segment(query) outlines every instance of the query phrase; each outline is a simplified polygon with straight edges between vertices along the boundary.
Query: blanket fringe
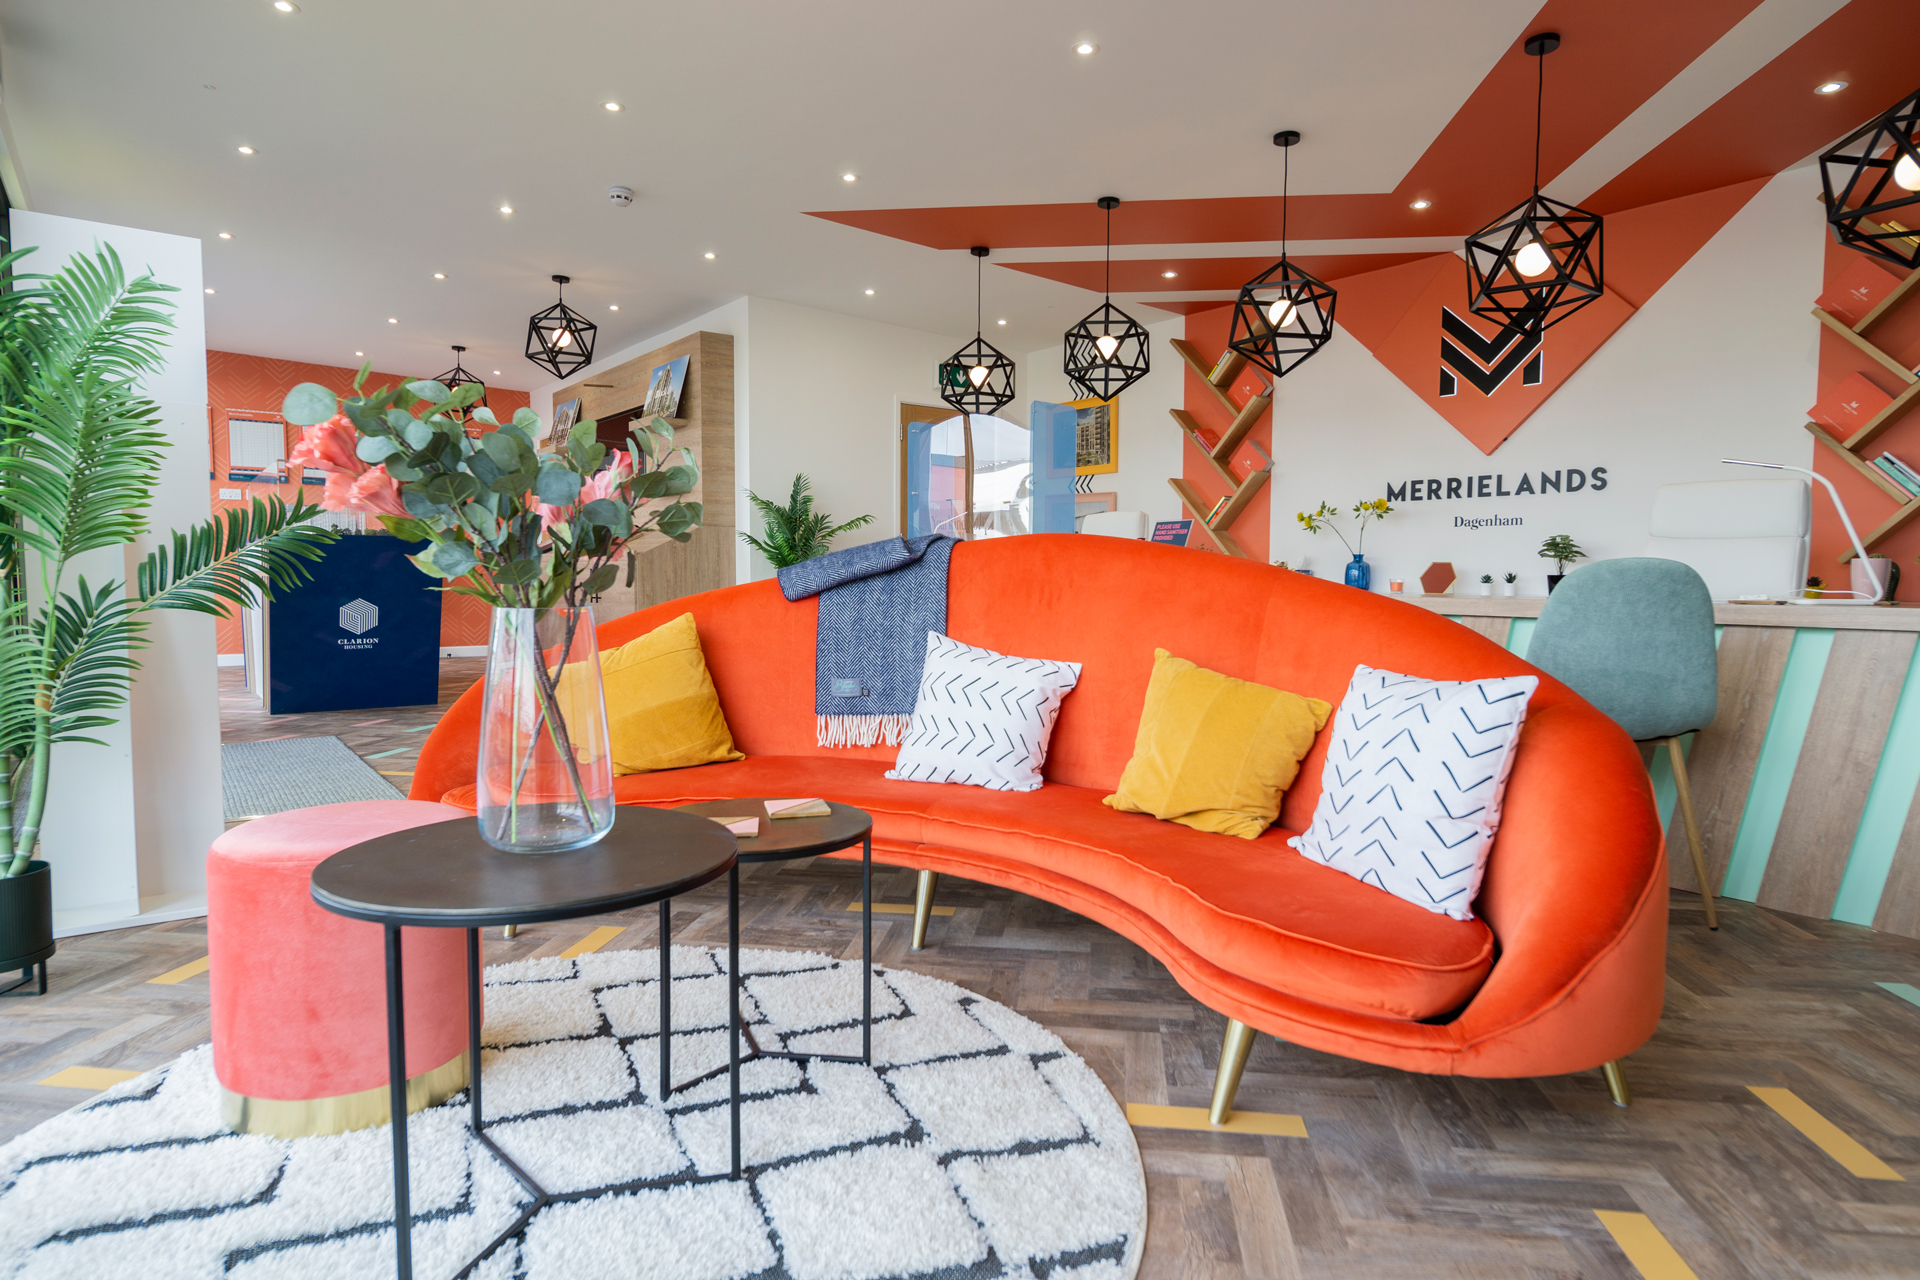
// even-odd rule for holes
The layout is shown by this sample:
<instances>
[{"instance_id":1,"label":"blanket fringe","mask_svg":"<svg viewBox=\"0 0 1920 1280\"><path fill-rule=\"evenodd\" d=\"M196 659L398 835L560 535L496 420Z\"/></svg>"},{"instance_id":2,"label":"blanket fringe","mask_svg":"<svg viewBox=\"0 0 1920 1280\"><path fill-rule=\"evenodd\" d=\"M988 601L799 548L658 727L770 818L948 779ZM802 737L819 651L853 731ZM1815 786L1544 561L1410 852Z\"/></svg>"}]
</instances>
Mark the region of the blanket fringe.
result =
<instances>
[{"instance_id":1,"label":"blanket fringe","mask_svg":"<svg viewBox=\"0 0 1920 1280\"><path fill-rule=\"evenodd\" d=\"M902 742L911 724L912 715L893 714L889 715L816 715L817 744L824 747L872 746L882 742L890 746L897 746Z\"/></svg>"}]
</instances>

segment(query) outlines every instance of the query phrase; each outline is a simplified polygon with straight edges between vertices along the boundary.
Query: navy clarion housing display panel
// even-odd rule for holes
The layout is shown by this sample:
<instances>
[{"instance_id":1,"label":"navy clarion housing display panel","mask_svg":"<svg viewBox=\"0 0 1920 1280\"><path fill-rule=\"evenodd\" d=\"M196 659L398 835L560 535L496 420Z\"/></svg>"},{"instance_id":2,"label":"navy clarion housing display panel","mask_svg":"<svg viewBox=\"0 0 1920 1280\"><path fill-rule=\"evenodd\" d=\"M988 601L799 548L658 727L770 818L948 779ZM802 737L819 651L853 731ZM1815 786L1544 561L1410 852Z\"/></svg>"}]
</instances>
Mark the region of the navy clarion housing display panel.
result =
<instances>
[{"instance_id":1,"label":"navy clarion housing display panel","mask_svg":"<svg viewBox=\"0 0 1920 1280\"><path fill-rule=\"evenodd\" d=\"M266 710L273 714L437 704L441 595L432 589L436 581L416 569L405 557L421 552L428 544L371 534L345 536L328 546L322 559L310 565L313 580L291 591L278 593L268 609Z\"/></svg>"}]
</instances>

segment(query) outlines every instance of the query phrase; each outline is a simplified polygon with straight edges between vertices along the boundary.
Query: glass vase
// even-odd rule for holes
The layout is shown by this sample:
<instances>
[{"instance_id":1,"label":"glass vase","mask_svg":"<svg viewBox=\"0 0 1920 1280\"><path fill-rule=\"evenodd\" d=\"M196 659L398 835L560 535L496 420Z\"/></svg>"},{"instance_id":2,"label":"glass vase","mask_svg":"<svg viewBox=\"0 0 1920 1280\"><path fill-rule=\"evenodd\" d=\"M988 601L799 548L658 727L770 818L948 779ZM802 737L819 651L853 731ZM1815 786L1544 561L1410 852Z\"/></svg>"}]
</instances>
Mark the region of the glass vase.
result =
<instances>
[{"instance_id":1,"label":"glass vase","mask_svg":"<svg viewBox=\"0 0 1920 1280\"><path fill-rule=\"evenodd\" d=\"M498 850L521 853L548 853L580 848L600 840L613 824L613 773L600 663L592 614L587 608L524 609L497 608L493 611L477 768L478 820L482 837Z\"/></svg>"},{"instance_id":2,"label":"glass vase","mask_svg":"<svg viewBox=\"0 0 1920 1280\"><path fill-rule=\"evenodd\" d=\"M1364 590L1370 589L1370 581L1371 569L1361 554L1356 553L1345 567L1344 584Z\"/></svg>"}]
</instances>

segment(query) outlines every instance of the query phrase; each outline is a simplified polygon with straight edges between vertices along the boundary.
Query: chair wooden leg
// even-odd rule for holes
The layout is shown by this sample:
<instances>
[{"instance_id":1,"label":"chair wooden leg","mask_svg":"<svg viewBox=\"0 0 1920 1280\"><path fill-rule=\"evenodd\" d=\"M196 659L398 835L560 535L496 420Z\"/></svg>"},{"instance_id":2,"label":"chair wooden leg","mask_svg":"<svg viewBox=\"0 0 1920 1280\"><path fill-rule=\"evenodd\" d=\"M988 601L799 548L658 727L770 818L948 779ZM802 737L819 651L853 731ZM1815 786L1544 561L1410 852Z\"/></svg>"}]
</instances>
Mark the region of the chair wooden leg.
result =
<instances>
[{"instance_id":1,"label":"chair wooden leg","mask_svg":"<svg viewBox=\"0 0 1920 1280\"><path fill-rule=\"evenodd\" d=\"M1631 1104L1631 1096L1624 1073L1621 1061L1615 1060L1604 1063L1601 1069L1611 1098L1616 1106L1624 1108Z\"/></svg>"},{"instance_id":2,"label":"chair wooden leg","mask_svg":"<svg viewBox=\"0 0 1920 1280\"><path fill-rule=\"evenodd\" d=\"M922 869L918 874L911 948L916 951L924 949L925 939L938 880L938 873Z\"/></svg>"},{"instance_id":3,"label":"chair wooden leg","mask_svg":"<svg viewBox=\"0 0 1920 1280\"><path fill-rule=\"evenodd\" d=\"M1718 924L1714 896L1704 857L1703 848L1692 800L1683 751L1678 737L1668 737L1667 743L1678 800L1682 813L1693 864L1703 899L1709 930L1717 930Z\"/></svg>"},{"instance_id":4,"label":"chair wooden leg","mask_svg":"<svg viewBox=\"0 0 1920 1280\"><path fill-rule=\"evenodd\" d=\"M1251 1049L1258 1033L1244 1023L1230 1019L1227 1024L1209 1112L1210 1124L1217 1126L1225 1125L1232 1116L1232 1105Z\"/></svg>"}]
</instances>

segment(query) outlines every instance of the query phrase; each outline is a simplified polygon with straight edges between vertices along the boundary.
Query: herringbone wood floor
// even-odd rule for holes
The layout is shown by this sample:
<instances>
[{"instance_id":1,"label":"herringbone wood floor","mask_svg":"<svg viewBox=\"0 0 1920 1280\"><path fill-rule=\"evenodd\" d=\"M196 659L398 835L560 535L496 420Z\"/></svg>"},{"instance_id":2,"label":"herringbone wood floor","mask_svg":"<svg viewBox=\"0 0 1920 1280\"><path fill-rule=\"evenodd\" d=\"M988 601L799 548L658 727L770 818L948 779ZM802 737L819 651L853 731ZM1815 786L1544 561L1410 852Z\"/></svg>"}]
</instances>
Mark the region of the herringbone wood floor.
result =
<instances>
[{"instance_id":1,"label":"herringbone wood floor","mask_svg":"<svg viewBox=\"0 0 1920 1280\"><path fill-rule=\"evenodd\" d=\"M1675 894L1666 1016L1655 1039L1628 1061L1635 1105L1614 1109L1597 1074L1509 1082L1412 1076L1261 1039L1239 1095L1242 1109L1303 1115L1308 1139L1136 1129L1149 1179L1150 1230L1144 1276L1212 1278L1545 1277L1628 1278L1639 1274L1593 1210L1644 1212L1702 1280L1744 1277L1920 1277L1920 1009L1873 985L1878 981L1920 984L1920 942L1729 902L1718 934L1705 931L1696 897ZM956 914L934 919L926 952L908 950L909 916L876 915L877 962L942 976L1015 1008L1057 1032L1095 1067L1122 1102L1205 1106L1223 1026L1136 946L1066 911L1006 890L945 879L940 900ZM32 1083L67 1065L149 1068L208 1037L205 976L163 987L146 980L205 954L203 920L65 941L48 998L0 1003L0 1138L13 1135L82 1096ZM745 869L742 936L751 945L815 949L858 957L858 864L824 860ZM1861 1179L1846 1171L1748 1092L1750 1086L1786 1086L1906 1177L1906 1182ZM649 946L656 940L653 910L526 928L515 941L487 940L489 960L556 954L602 924L628 926L609 947ZM721 945L727 936L723 885L675 903L676 940ZM911 902L912 872L876 870L876 902ZM428 722L428 709L393 716L396 730ZM362 752L391 749L348 739Z\"/></svg>"}]
</instances>

